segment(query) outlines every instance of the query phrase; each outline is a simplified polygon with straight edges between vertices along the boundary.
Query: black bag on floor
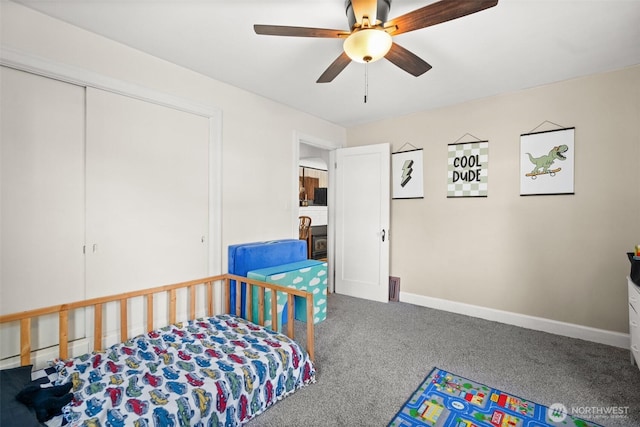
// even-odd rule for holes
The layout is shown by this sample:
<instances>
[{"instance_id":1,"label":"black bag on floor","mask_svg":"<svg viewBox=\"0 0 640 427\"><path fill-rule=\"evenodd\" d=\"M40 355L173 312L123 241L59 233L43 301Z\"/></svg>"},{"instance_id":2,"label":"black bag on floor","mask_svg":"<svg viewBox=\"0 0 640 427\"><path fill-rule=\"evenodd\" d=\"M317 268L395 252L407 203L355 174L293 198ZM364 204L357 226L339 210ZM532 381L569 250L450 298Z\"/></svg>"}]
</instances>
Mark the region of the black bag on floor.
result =
<instances>
[{"instance_id":1,"label":"black bag on floor","mask_svg":"<svg viewBox=\"0 0 640 427\"><path fill-rule=\"evenodd\" d=\"M632 282L639 286L640 286L640 260L634 259L634 254L630 252L627 254L631 264L630 279L631 277Z\"/></svg>"}]
</instances>

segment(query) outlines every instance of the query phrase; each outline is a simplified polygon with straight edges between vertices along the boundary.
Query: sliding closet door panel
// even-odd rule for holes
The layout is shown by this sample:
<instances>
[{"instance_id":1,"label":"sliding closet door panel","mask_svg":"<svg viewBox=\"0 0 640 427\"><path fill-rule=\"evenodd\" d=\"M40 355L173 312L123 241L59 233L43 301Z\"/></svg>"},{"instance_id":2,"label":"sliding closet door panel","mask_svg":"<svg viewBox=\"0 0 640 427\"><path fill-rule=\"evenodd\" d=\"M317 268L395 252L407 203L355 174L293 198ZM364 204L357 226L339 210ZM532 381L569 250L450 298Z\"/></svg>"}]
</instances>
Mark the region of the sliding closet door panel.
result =
<instances>
[{"instance_id":1,"label":"sliding closet door panel","mask_svg":"<svg viewBox=\"0 0 640 427\"><path fill-rule=\"evenodd\" d=\"M2 281L0 289L0 310L3 314L67 302L84 298L84 267L83 263L84 221L84 88L8 68L1 67L1 141L2 145L1 182L2 190L1 211Z\"/></svg>"},{"instance_id":2,"label":"sliding closet door panel","mask_svg":"<svg viewBox=\"0 0 640 427\"><path fill-rule=\"evenodd\" d=\"M87 88L87 293L92 297L199 278L207 276L208 242L208 144L209 126L207 118L100 90Z\"/></svg>"},{"instance_id":3,"label":"sliding closet door panel","mask_svg":"<svg viewBox=\"0 0 640 427\"><path fill-rule=\"evenodd\" d=\"M1 248L0 313L6 314L84 299L84 258L83 254L84 234L84 88L5 67L0 67L0 129L0 152L1 218L0 244ZM32 324L32 349L47 348L57 342L58 331L57 317L51 316ZM1 358L19 354L19 336L17 323L2 327ZM82 312L70 317L70 338L84 335L84 322Z\"/></svg>"}]
</instances>

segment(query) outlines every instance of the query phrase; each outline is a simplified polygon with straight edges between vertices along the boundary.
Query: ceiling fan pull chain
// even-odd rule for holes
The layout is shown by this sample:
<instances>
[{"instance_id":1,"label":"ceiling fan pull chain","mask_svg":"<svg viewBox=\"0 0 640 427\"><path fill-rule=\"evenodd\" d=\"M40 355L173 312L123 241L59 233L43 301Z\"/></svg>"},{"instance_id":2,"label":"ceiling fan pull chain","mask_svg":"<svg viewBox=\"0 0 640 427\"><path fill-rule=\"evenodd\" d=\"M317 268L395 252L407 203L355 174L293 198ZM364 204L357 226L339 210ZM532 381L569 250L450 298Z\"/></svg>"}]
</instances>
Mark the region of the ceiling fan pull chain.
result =
<instances>
[{"instance_id":1,"label":"ceiling fan pull chain","mask_svg":"<svg viewBox=\"0 0 640 427\"><path fill-rule=\"evenodd\" d=\"M369 62L365 63L365 78L364 99L364 103L367 103L368 91L368 63Z\"/></svg>"}]
</instances>

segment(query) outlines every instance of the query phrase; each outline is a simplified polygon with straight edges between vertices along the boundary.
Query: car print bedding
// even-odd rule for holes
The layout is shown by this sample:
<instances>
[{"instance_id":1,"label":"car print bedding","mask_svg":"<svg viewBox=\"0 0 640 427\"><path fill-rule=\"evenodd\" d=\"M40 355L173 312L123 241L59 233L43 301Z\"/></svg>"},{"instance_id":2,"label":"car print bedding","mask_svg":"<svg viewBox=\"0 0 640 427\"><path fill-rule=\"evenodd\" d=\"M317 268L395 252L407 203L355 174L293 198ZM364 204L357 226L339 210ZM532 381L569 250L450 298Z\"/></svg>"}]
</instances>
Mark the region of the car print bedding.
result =
<instances>
[{"instance_id":1,"label":"car print bedding","mask_svg":"<svg viewBox=\"0 0 640 427\"><path fill-rule=\"evenodd\" d=\"M303 386L315 381L315 368L307 353L296 342L284 335L231 315L218 315L168 326L133 338L104 350L65 360L57 360L55 365L58 371L57 385L72 382L73 401L63 409L64 420L71 426L87 425L96 426L230 426L241 425L261 413L273 404Z\"/></svg>"}]
</instances>

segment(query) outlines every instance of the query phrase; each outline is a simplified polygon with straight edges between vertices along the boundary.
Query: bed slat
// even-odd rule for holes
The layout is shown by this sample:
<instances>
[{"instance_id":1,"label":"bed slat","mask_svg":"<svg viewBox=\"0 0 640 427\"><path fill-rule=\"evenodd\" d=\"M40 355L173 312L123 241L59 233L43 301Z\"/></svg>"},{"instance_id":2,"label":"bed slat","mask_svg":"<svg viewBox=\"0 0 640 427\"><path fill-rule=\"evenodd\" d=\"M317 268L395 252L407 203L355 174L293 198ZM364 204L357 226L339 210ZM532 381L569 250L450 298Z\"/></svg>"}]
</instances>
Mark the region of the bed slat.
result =
<instances>
[{"instance_id":1,"label":"bed slat","mask_svg":"<svg viewBox=\"0 0 640 427\"><path fill-rule=\"evenodd\" d=\"M236 279L235 283L236 289L235 295L236 293L236 305L235 310L233 313L234 315L239 316L242 311L241 310L241 290L242 286L240 281Z\"/></svg>"},{"instance_id":2,"label":"bed slat","mask_svg":"<svg viewBox=\"0 0 640 427\"><path fill-rule=\"evenodd\" d=\"M120 301L120 340L123 342L128 339L128 320L127 299L123 297Z\"/></svg>"},{"instance_id":3,"label":"bed slat","mask_svg":"<svg viewBox=\"0 0 640 427\"><path fill-rule=\"evenodd\" d=\"M259 312L258 310L259 315L258 318L259 325L264 326L264 322L265 322L264 318L265 304L265 288L260 288L258 292L259 292L258 307Z\"/></svg>"},{"instance_id":4,"label":"bed slat","mask_svg":"<svg viewBox=\"0 0 640 427\"><path fill-rule=\"evenodd\" d=\"M253 316L253 296L254 286L252 285L247 285L246 288L246 318L251 321L254 321Z\"/></svg>"},{"instance_id":5,"label":"bed slat","mask_svg":"<svg viewBox=\"0 0 640 427\"><path fill-rule=\"evenodd\" d=\"M307 298L305 299L307 312L306 319L307 317L307 337L311 337L307 339L307 350L313 362L315 353L314 342L314 323L315 321L314 316L313 299L312 294L309 293Z\"/></svg>"},{"instance_id":6,"label":"bed slat","mask_svg":"<svg viewBox=\"0 0 640 427\"><path fill-rule=\"evenodd\" d=\"M195 285L193 285L189 287L189 318L191 319L195 319L196 315L196 290Z\"/></svg>"},{"instance_id":7,"label":"bed slat","mask_svg":"<svg viewBox=\"0 0 640 427\"><path fill-rule=\"evenodd\" d=\"M176 301L177 303L176 289L171 289L169 292L169 300L170 298L169 305L169 324L175 324L176 322Z\"/></svg>"},{"instance_id":8,"label":"bed slat","mask_svg":"<svg viewBox=\"0 0 640 427\"><path fill-rule=\"evenodd\" d=\"M290 338L294 338L294 316L295 312L294 305L294 295L290 294L287 294L287 302L288 308L287 317L288 329L287 334Z\"/></svg>"},{"instance_id":9,"label":"bed slat","mask_svg":"<svg viewBox=\"0 0 640 427\"><path fill-rule=\"evenodd\" d=\"M103 332L102 328L103 314L103 304L96 304L94 308L94 350L98 351L102 350L102 342Z\"/></svg>"},{"instance_id":10,"label":"bed slat","mask_svg":"<svg viewBox=\"0 0 640 427\"><path fill-rule=\"evenodd\" d=\"M146 328L147 332L151 332L154 328L154 311L153 307L154 299L154 293L153 295L152 293L147 295L146 299L147 305L147 324Z\"/></svg>"},{"instance_id":11,"label":"bed slat","mask_svg":"<svg viewBox=\"0 0 640 427\"><path fill-rule=\"evenodd\" d=\"M209 317L213 316L214 310L214 302L213 285L213 281L205 282L206 292L205 291L206 296L207 316Z\"/></svg>"},{"instance_id":12,"label":"bed slat","mask_svg":"<svg viewBox=\"0 0 640 427\"><path fill-rule=\"evenodd\" d=\"M59 354L61 359L68 359L68 309L64 309L59 312Z\"/></svg>"},{"instance_id":13,"label":"bed slat","mask_svg":"<svg viewBox=\"0 0 640 427\"><path fill-rule=\"evenodd\" d=\"M277 299L277 291L273 289L271 291L271 320L272 324L271 329L275 330L276 332L278 329L278 320Z\"/></svg>"},{"instance_id":14,"label":"bed slat","mask_svg":"<svg viewBox=\"0 0 640 427\"><path fill-rule=\"evenodd\" d=\"M30 364L31 340L31 318L27 318L20 321L20 358L22 367Z\"/></svg>"},{"instance_id":15,"label":"bed slat","mask_svg":"<svg viewBox=\"0 0 640 427\"><path fill-rule=\"evenodd\" d=\"M230 278L226 277L224 282L223 291L222 289L223 295L224 307L223 309L225 313L229 313L231 312L230 301L230 290L231 282Z\"/></svg>"}]
</instances>

